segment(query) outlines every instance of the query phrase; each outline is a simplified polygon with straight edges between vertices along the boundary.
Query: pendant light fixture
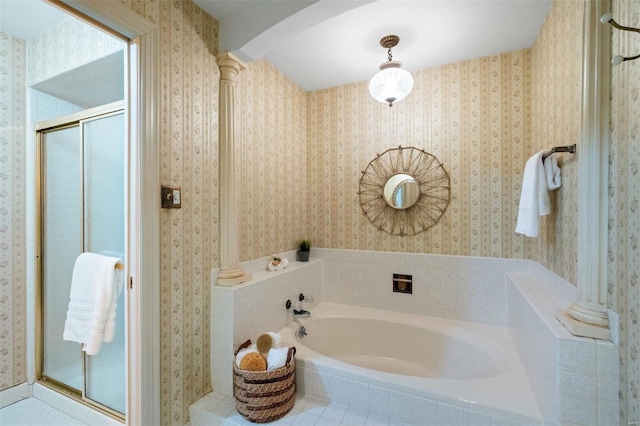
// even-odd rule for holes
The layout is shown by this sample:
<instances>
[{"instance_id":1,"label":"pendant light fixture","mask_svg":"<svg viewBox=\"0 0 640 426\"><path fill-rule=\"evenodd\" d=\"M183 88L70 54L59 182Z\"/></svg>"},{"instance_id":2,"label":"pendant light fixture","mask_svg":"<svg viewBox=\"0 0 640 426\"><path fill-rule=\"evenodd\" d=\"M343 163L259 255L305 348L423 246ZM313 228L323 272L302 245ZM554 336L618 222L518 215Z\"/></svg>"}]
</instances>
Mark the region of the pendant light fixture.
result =
<instances>
[{"instance_id":1,"label":"pendant light fixture","mask_svg":"<svg viewBox=\"0 0 640 426\"><path fill-rule=\"evenodd\" d=\"M388 61L380 65L380 71L371 78L369 85L369 91L372 97L378 101L384 103L388 103L390 107L397 101L404 99L411 91L413 87L413 78L409 72L401 68L401 63L397 61L393 61L391 49L397 45L399 41L399 37L395 35L389 35L382 38L380 41L381 46L388 49Z\"/></svg>"}]
</instances>

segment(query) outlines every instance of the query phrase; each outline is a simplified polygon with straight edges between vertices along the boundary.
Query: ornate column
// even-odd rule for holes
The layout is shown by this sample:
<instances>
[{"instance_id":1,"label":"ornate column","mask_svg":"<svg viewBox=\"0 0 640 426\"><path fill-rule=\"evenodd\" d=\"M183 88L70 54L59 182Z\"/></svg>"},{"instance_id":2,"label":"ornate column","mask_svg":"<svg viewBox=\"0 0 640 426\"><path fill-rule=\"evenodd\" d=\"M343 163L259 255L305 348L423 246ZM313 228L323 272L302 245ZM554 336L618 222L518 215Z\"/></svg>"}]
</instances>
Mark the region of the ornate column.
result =
<instances>
[{"instance_id":1,"label":"ornate column","mask_svg":"<svg viewBox=\"0 0 640 426\"><path fill-rule=\"evenodd\" d=\"M216 285L223 286L231 286L251 280L251 275L246 274L239 268L240 256L238 240L239 236L237 221L239 210L236 197L235 162L234 148L235 100L236 78L241 70L247 69L245 65L228 51L216 57L220 72L219 103L219 176L220 200L219 204L220 230L220 262L221 266Z\"/></svg>"},{"instance_id":2,"label":"ornate column","mask_svg":"<svg viewBox=\"0 0 640 426\"><path fill-rule=\"evenodd\" d=\"M609 110L610 38L610 27L600 23L600 17L609 11L609 1L595 0L586 0L584 5L583 86L581 138L578 145L579 200L578 205L577 301L566 310L558 312L556 317L574 335L610 340L611 336L607 310L608 189Z\"/></svg>"}]
</instances>

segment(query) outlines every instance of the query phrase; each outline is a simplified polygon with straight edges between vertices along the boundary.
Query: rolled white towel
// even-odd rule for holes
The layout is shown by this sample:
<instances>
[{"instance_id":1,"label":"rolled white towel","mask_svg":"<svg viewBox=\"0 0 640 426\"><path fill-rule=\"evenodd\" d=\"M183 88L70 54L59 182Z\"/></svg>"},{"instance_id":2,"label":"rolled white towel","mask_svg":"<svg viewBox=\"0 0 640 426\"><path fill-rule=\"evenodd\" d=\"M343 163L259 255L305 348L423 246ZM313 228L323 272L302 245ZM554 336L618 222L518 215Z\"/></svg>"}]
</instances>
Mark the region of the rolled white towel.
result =
<instances>
[{"instance_id":1,"label":"rolled white towel","mask_svg":"<svg viewBox=\"0 0 640 426\"><path fill-rule=\"evenodd\" d=\"M278 333L272 332L268 332L267 335L268 333L271 337L273 342L272 347L273 348L279 348L280 346L281 337Z\"/></svg>"},{"instance_id":2,"label":"rolled white towel","mask_svg":"<svg viewBox=\"0 0 640 426\"><path fill-rule=\"evenodd\" d=\"M253 344L248 347L239 351L236 356L236 367L240 369L240 364L242 360L247 354L252 353L259 353L257 350L256 344Z\"/></svg>"},{"instance_id":3,"label":"rolled white towel","mask_svg":"<svg viewBox=\"0 0 640 426\"><path fill-rule=\"evenodd\" d=\"M274 370L285 366L288 354L289 348L287 347L280 348L270 348L267 358L267 370Z\"/></svg>"},{"instance_id":4,"label":"rolled white towel","mask_svg":"<svg viewBox=\"0 0 640 426\"><path fill-rule=\"evenodd\" d=\"M288 267L288 260L285 258L283 258L280 263L276 266L276 270L279 271L283 270L287 265Z\"/></svg>"}]
</instances>

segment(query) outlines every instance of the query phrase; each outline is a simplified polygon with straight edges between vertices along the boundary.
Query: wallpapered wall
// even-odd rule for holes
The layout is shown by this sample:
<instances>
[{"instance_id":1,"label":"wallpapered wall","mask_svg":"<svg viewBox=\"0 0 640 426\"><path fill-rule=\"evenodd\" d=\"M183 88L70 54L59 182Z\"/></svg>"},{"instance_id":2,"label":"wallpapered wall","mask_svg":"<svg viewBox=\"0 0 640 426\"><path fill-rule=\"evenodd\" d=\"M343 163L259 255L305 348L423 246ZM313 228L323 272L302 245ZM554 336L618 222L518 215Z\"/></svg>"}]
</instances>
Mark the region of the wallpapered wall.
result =
<instances>
[{"instance_id":1,"label":"wallpapered wall","mask_svg":"<svg viewBox=\"0 0 640 426\"><path fill-rule=\"evenodd\" d=\"M612 67L611 106L611 137L609 181L609 212L608 297L609 307L620 315L619 337L620 359L620 392L621 424L637 424L640 420L640 257L640 171L640 59ZM613 0L612 11L617 23L640 27L640 0ZM612 30L612 54L635 55L640 48L638 34Z\"/></svg>"},{"instance_id":2,"label":"wallpapered wall","mask_svg":"<svg viewBox=\"0 0 640 426\"><path fill-rule=\"evenodd\" d=\"M524 258L524 238L514 233L524 163L531 152L530 133L530 95L529 85L530 51L523 50L413 72L414 89L408 97L391 108L372 99L364 82L308 93L308 124L311 237L314 244L321 247L334 248ZM373 227L362 213L357 194L361 172L377 154L399 145L420 147L436 156L444 165L451 179L451 203L438 224L414 237L392 236Z\"/></svg>"},{"instance_id":3,"label":"wallpapered wall","mask_svg":"<svg viewBox=\"0 0 640 426\"><path fill-rule=\"evenodd\" d=\"M240 73L237 95L238 103L237 159L241 185L240 195L241 205L240 227L241 231L241 260L247 260L293 249L297 241L308 236L309 225L308 204L309 196L307 174L307 111L306 93L265 60L259 60L248 65L248 69Z\"/></svg>"},{"instance_id":4,"label":"wallpapered wall","mask_svg":"<svg viewBox=\"0 0 640 426\"><path fill-rule=\"evenodd\" d=\"M26 336L26 237L25 162L26 142L25 135L26 99L25 42L0 32L0 103L0 183L0 252L0 391L26 381L27 375Z\"/></svg>"},{"instance_id":5,"label":"wallpapered wall","mask_svg":"<svg viewBox=\"0 0 640 426\"><path fill-rule=\"evenodd\" d=\"M583 1L555 1L542 29L532 49L531 74L532 108L532 148L529 155L552 146L573 144L579 142L581 121L583 10ZM536 260L575 285L577 272L577 235L578 169L577 156L569 154L555 154L562 169L562 186L552 193L552 214L542 219L540 238L526 240L527 251L531 250L530 258Z\"/></svg>"},{"instance_id":6,"label":"wallpapered wall","mask_svg":"<svg viewBox=\"0 0 640 426\"><path fill-rule=\"evenodd\" d=\"M211 389L209 359L209 298L210 270L219 264L218 216L218 91L219 71L215 61L218 44L218 23L191 1L126 0L125 4L158 26L160 47L159 55L160 91L160 178L162 184L182 186L182 209L162 210L160 218L160 312L161 414L162 424L184 425L188 420L188 407Z\"/></svg>"}]
</instances>

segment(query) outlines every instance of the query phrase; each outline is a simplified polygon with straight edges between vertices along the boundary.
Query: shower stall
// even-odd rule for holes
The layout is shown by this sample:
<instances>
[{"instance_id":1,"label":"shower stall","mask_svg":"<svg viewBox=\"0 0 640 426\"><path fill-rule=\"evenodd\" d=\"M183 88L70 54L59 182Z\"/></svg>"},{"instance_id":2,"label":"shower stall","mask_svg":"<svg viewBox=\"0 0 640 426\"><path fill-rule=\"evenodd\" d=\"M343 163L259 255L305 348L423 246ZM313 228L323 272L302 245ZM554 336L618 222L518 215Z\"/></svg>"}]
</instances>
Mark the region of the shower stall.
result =
<instances>
[{"instance_id":1,"label":"shower stall","mask_svg":"<svg viewBox=\"0 0 640 426\"><path fill-rule=\"evenodd\" d=\"M80 343L62 340L70 294L72 274L75 260L82 252L92 252L125 259L125 188L126 178L125 119L123 102L117 102L40 123L36 126L37 138L37 190L36 197L38 221L36 248L38 261L36 319L36 374L39 382L120 420L124 420L126 379L125 362L125 290L121 292L117 302L115 337L111 342L103 344L98 354L91 356L84 354Z\"/></svg>"}]
</instances>

